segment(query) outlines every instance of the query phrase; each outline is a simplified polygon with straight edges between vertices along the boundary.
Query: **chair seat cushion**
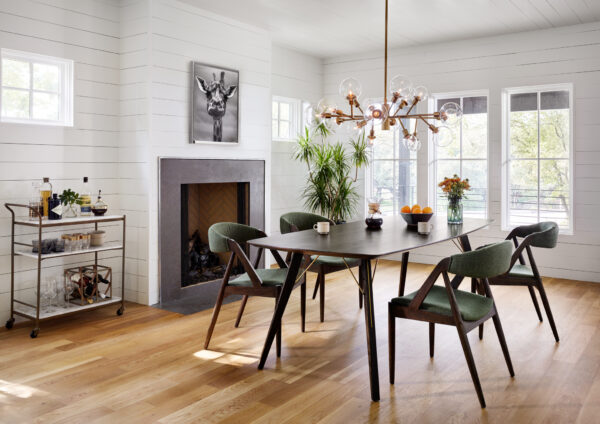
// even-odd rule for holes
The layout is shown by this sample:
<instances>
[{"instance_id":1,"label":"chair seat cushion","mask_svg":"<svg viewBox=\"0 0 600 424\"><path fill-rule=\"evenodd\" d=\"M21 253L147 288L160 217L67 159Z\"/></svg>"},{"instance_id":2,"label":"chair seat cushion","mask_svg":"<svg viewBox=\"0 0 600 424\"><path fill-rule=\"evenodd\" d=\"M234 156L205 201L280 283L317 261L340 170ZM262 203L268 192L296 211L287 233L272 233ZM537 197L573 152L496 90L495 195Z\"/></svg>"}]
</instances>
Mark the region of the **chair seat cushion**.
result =
<instances>
[{"instance_id":1,"label":"chair seat cushion","mask_svg":"<svg viewBox=\"0 0 600 424\"><path fill-rule=\"evenodd\" d=\"M508 273L509 276L516 277L534 277L534 275L532 269L528 265L524 265L516 263Z\"/></svg>"},{"instance_id":2,"label":"chair seat cushion","mask_svg":"<svg viewBox=\"0 0 600 424\"><path fill-rule=\"evenodd\" d=\"M493 300L489 298L479 295L459 290L454 290L455 297L463 320L468 321L476 321L482 318L489 313L493 305ZM447 292L445 287L434 285L423 302L420 309L443 315L452 316L452 312ZM408 306L417 293L416 291L402 297L393 298L391 302L398 305L404 306Z\"/></svg>"},{"instance_id":3,"label":"chair seat cushion","mask_svg":"<svg viewBox=\"0 0 600 424\"><path fill-rule=\"evenodd\" d=\"M256 271L257 275L261 278L264 286L272 286L283 285L285 281L288 269L286 268L276 268L274 269L257 269ZM229 285L236 286L252 286L252 282L248 274L244 273L229 282Z\"/></svg>"},{"instance_id":4,"label":"chair seat cushion","mask_svg":"<svg viewBox=\"0 0 600 424\"><path fill-rule=\"evenodd\" d=\"M347 258L328 256L319 256L317 260L315 261L315 265L325 265L334 266L345 267L344 259L349 267L354 267L360 265L360 260L355 258ZM314 259L318 256L316 255L311 256L311 261L316 260Z\"/></svg>"}]
</instances>

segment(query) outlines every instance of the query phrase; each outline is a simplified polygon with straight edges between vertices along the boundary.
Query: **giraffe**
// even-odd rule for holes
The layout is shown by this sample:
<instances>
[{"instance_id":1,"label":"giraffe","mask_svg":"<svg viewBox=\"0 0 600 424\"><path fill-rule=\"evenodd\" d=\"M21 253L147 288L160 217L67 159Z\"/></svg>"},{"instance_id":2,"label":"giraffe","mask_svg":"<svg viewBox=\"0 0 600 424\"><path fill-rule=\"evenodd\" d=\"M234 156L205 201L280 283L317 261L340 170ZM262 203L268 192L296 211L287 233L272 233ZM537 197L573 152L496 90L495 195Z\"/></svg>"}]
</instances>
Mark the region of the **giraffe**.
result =
<instances>
[{"instance_id":1,"label":"giraffe","mask_svg":"<svg viewBox=\"0 0 600 424\"><path fill-rule=\"evenodd\" d=\"M235 94L237 86L233 85L226 88L224 78L225 72L221 70L220 80L217 80L215 72L213 75L213 81L207 81L196 75L196 80L200 91L206 95L207 101L207 111L209 115L213 117L213 141L222 142L222 119L225 114L227 100Z\"/></svg>"}]
</instances>

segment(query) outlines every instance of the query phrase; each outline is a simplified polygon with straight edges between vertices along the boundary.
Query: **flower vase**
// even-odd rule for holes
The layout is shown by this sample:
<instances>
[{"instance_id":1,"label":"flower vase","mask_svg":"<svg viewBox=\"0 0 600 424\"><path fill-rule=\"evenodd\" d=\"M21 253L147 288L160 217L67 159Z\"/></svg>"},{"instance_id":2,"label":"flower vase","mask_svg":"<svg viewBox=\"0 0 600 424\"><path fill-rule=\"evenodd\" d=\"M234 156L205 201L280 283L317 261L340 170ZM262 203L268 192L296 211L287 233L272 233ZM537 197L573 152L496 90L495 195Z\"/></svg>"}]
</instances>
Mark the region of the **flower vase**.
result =
<instances>
[{"instance_id":1,"label":"flower vase","mask_svg":"<svg viewBox=\"0 0 600 424\"><path fill-rule=\"evenodd\" d=\"M74 218L78 216L78 205L74 204L66 204L64 205L62 217L65 218Z\"/></svg>"},{"instance_id":2,"label":"flower vase","mask_svg":"<svg viewBox=\"0 0 600 424\"><path fill-rule=\"evenodd\" d=\"M447 214L447 224L463 224L463 209L462 198L451 197L448 199Z\"/></svg>"}]
</instances>

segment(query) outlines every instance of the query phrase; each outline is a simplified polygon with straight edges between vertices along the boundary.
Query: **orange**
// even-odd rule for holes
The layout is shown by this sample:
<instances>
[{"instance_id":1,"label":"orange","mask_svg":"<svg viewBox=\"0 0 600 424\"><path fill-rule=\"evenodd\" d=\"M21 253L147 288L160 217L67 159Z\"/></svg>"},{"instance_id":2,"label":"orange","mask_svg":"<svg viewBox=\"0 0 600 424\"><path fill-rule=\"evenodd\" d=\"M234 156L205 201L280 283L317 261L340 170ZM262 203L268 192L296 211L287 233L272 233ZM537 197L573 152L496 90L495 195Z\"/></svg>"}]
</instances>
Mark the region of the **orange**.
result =
<instances>
[{"instance_id":1,"label":"orange","mask_svg":"<svg viewBox=\"0 0 600 424\"><path fill-rule=\"evenodd\" d=\"M413 206L411 210L412 213L421 213L421 209L420 205L416 204L414 205Z\"/></svg>"},{"instance_id":2,"label":"orange","mask_svg":"<svg viewBox=\"0 0 600 424\"><path fill-rule=\"evenodd\" d=\"M427 214L429 214L433 212L432 208L430 207L425 207L424 209L423 207L422 213Z\"/></svg>"},{"instance_id":3,"label":"orange","mask_svg":"<svg viewBox=\"0 0 600 424\"><path fill-rule=\"evenodd\" d=\"M411 210L410 206L406 205L402 207L401 210L402 213L410 213L411 211Z\"/></svg>"}]
</instances>

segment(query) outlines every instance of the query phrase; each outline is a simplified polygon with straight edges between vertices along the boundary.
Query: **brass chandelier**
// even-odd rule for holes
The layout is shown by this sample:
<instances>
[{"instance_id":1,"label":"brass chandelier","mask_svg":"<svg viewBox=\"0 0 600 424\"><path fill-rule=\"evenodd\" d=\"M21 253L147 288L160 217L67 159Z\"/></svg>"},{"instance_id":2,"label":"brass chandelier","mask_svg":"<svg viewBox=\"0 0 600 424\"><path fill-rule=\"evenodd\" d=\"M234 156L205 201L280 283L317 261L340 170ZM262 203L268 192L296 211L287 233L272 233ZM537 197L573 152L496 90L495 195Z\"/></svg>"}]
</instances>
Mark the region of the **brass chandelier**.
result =
<instances>
[{"instance_id":1,"label":"brass chandelier","mask_svg":"<svg viewBox=\"0 0 600 424\"><path fill-rule=\"evenodd\" d=\"M437 112L421 114L413 112L418 103L428 99L428 89L423 86L413 86L412 82L404 75L396 75L390 80L391 101L388 102L387 90L388 52L388 0L385 0L385 45L384 68L384 86L383 103L373 102L367 102L361 106L359 99L362 93L362 86L356 78L346 78L340 83L339 94L349 103L349 114L343 111L333 102L326 98L320 100L316 112L317 118L323 120L333 120L339 125L350 122L355 124L354 129L360 132L364 131L372 146L375 139L375 125L381 125L381 129L385 131L402 129L403 143L409 151L418 151L422 145L417 133L417 124L422 121L434 135L434 142L438 145L443 147L453 140L448 136L444 136L444 132L459 125L462 118L462 109L457 103L451 102L445 103ZM414 122L414 126L411 130L410 121Z\"/></svg>"}]
</instances>

